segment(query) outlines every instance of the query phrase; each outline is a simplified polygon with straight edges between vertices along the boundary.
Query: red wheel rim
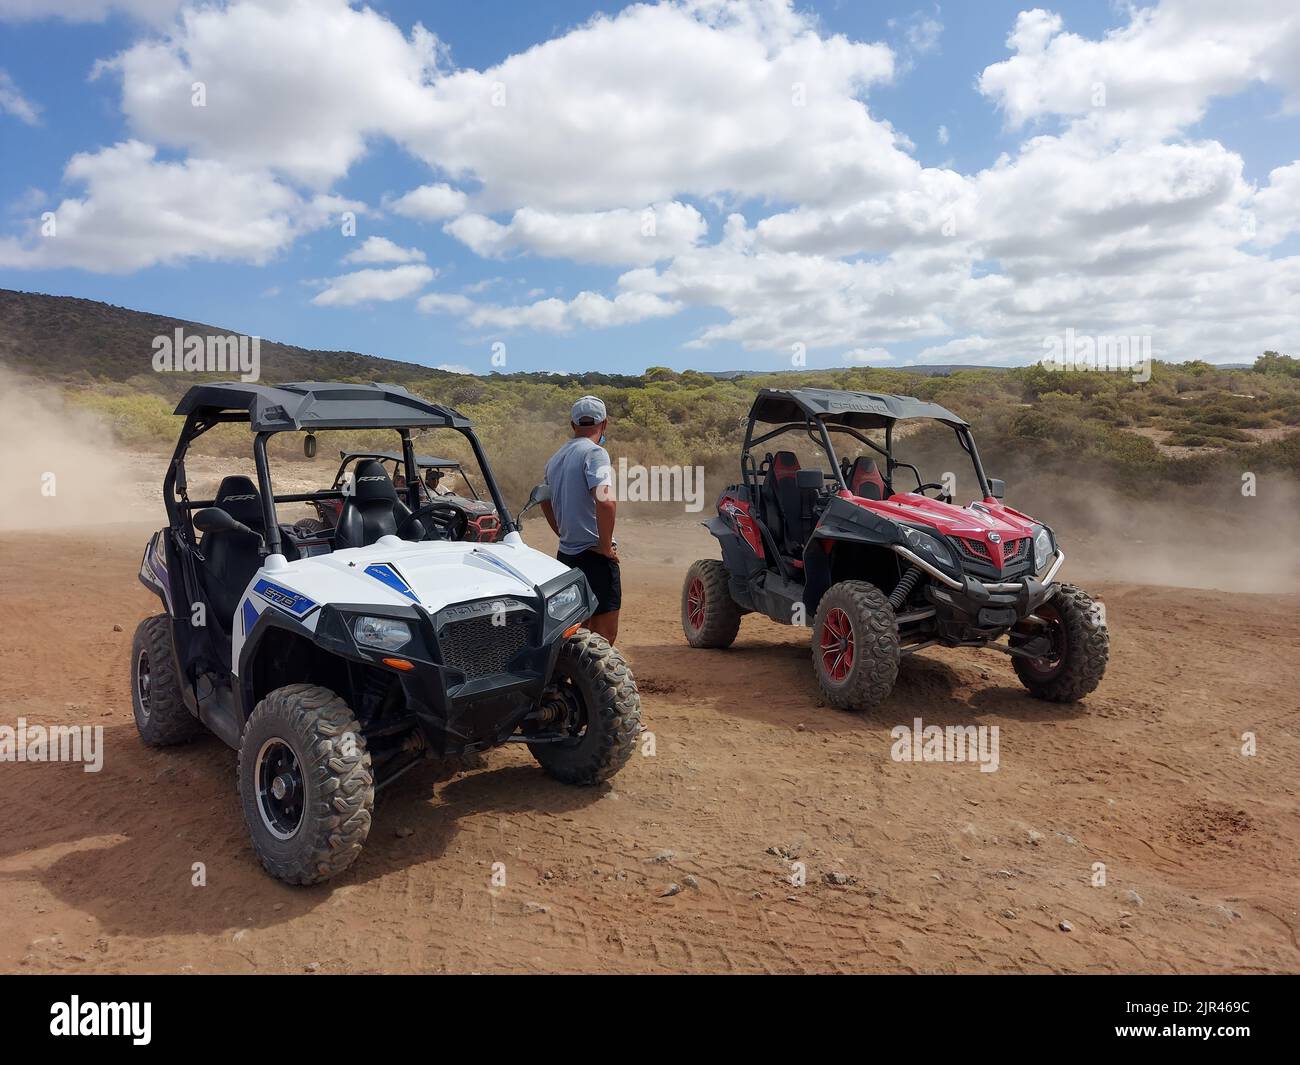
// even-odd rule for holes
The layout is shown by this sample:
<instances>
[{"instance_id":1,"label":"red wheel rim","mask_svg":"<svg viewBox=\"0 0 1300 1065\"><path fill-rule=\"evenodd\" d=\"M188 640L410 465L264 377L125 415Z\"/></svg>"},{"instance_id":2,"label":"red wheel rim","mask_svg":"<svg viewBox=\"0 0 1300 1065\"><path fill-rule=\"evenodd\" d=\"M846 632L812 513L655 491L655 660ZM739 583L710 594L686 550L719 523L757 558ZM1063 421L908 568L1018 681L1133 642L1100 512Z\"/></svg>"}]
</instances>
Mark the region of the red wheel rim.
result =
<instances>
[{"instance_id":1,"label":"red wheel rim","mask_svg":"<svg viewBox=\"0 0 1300 1065\"><path fill-rule=\"evenodd\" d=\"M690 625L693 629L698 630L703 626L705 614L705 592L703 584L698 577L691 581L687 591L687 614Z\"/></svg>"},{"instance_id":2,"label":"red wheel rim","mask_svg":"<svg viewBox=\"0 0 1300 1065\"><path fill-rule=\"evenodd\" d=\"M830 680L837 682L843 682L852 670L854 651L853 629L847 615L841 608L833 608L827 614L822 627L820 642L820 651L823 671Z\"/></svg>"}]
</instances>

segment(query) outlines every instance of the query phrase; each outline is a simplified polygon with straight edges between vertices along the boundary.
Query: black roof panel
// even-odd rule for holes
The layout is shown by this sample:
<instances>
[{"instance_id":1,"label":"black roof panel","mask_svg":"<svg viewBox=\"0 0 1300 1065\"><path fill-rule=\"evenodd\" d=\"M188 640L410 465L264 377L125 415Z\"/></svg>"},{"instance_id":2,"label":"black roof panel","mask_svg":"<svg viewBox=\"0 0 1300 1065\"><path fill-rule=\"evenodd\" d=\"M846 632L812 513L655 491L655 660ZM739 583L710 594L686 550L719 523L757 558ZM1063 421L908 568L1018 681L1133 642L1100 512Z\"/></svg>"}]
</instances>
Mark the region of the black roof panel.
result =
<instances>
[{"instance_id":1,"label":"black roof panel","mask_svg":"<svg viewBox=\"0 0 1300 1065\"><path fill-rule=\"evenodd\" d=\"M761 389L751 407L751 417L756 421L770 423L803 422L807 417L823 418L832 423L844 424L859 429L881 428L894 421L921 418L935 419L955 427L966 426L967 422L940 405L907 396L813 388L796 389Z\"/></svg>"},{"instance_id":2,"label":"black roof panel","mask_svg":"<svg viewBox=\"0 0 1300 1065\"><path fill-rule=\"evenodd\" d=\"M184 395L174 413L180 415L246 411L253 432L270 432L309 429L419 428L468 427L471 422L452 408L427 401L396 385L311 382L267 385L234 381L195 385Z\"/></svg>"}]
</instances>

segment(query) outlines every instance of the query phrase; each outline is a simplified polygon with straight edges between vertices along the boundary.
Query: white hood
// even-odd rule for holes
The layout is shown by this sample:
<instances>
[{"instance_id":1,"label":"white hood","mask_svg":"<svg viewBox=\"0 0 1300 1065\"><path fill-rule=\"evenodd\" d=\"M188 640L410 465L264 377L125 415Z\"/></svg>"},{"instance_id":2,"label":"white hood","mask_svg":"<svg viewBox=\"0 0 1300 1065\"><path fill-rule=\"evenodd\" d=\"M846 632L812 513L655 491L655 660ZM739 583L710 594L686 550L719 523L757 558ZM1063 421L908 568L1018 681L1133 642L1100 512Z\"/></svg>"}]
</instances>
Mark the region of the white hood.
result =
<instances>
[{"instance_id":1,"label":"white hood","mask_svg":"<svg viewBox=\"0 0 1300 1065\"><path fill-rule=\"evenodd\" d=\"M320 615L316 607L331 604L419 605L432 614L447 605L497 596L530 597L535 587L569 571L569 566L526 545L515 533L498 543L476 543L431 541L415 543L386 535L368 547L346 549L291 562L272 555L249 583L235 620L232 665L237 669L246 623L240 623L247 610L255 616L272 606L270 598L255 591L261 582L273 582L278 593L288 592L311 602L298 616L305 626L313 631Z\"/></svg>"},{"instance_id":2,"label":"white hood","mask_svg":"<svg viewBox=\"0 0 1300 1065\"><path fill-rule=\"evenodd\" d=\"M410 606L414 601L432 613L449 604L499 595L534 595L534 587L568 571L566 565L523 544L446 542L430 541L415 543L387 535L368 547L346 549L286 564L285 568L266 572L272 579L310 597L318 603L381 603ZM374 566L389 566L400 583L410 588L410 595L375 573Z\"/></svg>"}]
</instances>

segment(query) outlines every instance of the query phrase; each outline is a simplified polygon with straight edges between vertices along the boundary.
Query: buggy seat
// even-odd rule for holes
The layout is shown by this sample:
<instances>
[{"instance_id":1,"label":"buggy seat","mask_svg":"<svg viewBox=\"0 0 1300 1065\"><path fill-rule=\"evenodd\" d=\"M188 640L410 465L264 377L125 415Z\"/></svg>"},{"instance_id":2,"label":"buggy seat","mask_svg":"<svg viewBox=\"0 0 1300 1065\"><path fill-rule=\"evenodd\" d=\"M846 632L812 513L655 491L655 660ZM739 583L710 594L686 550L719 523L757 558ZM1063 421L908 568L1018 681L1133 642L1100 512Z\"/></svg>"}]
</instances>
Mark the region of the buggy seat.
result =
<instances>
[{"instance_id":1,"label":"buggy seat","mask_svg":"<svg viewBox=\"0 0 1300 1065\"><path fill-rule=\"evenodd\" d=\"M815 506L817 494L815 490L799 488L798 477L801 467L796 455L789 451L780 451L765 462L767 472L763 489L764 503L764 519L784 554L795 560L800 566L805 543L816 522Z\"/></svg>"},{"instance_id":2,"label":"buggy seat","mask_svg":"<svg viewBox=\"0 0 1300 1065\"><path fill-rule=\"evenodd\" d=\"M399 498L392 481L382 464L378 460L368 459L357 464L354 473L354 492L345 498L336 526L334 544L335 550L372 545L383 535L395 534L400 522L412 512ZM418 525L411 532L421 535Z\"/></svg>"},{"instance_id":3,"label":"buggy seat","mask_svg":"<svg viewBox=\"0 0 1300 1065\"><path fill-rule=\"evenodd\" d=\"M886 496L886 485L875 461L866 455L856 459L850 468L848 478L849 488L853 495L870 500L883 500Z\"/></svg>"},{"instance_id":4,"label":"buggy seat","mask_svg":"<svg viewBox=\"0 0 1300 1065\"><path fill-rule=\"evenodd\" d=\"M239 530L215 530L204 533L198 545L202 561L199 571L204 590L222 628L229 633L240 597L255 573L261 567L264 526L260 493L248 476L226 476L221 482L213 504L250 529L252 533Z\"/></svg>"}]
</instances>

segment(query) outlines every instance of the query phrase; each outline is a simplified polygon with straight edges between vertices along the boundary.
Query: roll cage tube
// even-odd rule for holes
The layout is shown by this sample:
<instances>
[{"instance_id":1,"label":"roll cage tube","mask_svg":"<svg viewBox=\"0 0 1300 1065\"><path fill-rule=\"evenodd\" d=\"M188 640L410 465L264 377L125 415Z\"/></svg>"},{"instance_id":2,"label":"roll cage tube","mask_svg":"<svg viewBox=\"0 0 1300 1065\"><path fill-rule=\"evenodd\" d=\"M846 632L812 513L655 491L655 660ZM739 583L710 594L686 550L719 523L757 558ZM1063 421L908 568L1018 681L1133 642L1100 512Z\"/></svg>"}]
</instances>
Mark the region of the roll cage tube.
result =
<instances>
[{"instance_id":1,"label":"roll cage tube","mask_svg":"<svg viewBox=\"0 0 1300 1065\"><path fill-rule=\"evenodd\" d=\"M266 447L268 439L274 434L270 432L258 432L254 440L254 456L263 511L263 521L266 532L265 542L267 554L282 555L282 549Z\"/></svg>"},{"instance_id":2,"label":"roll cage tube","mask_svg":"<svg viewBox=\"0 0 1300 1065\"><path fill-rule=\"evenodd\" d=\"M751 452L752 448L787 432L804 431L812 438L814 421L820 431L821 444L831 462L835 477L842 489L848 490L826 425L822 418L809 418L801 422L789 422L757 437L753 436L754 420L748 422L745 440L743 444L741 462L742 481L752 493L757 491L757 469L752 460Z\"/></svg>"},{"instance_id":3,"label":"roll cage tube","mask_svg":"<svg viewBox=\"0 0 1300 1065\"><path fill-rule=\"evenodd\" d=\"M850 490L844 479L842 468L832 443L831 431L842 432L851 436L885 458L886 464L884 479L892 491L893 471L899 468L906 468L912 471L920 485L921 476L916 466L911 463L897 461L893 454L893 420L885 425L885 445L883 449L854 427L826 422L824 418L808 418L803 422L789 422L757 437L753 436L754 420L748 421L741 461L742 482L753 492L757 487L757 468L752 459L751 448L785 433L803 430L813 437L812 421L816 421L820 430L821 442L842 489ZM990 487L969 427L954 427L954 431L960 445L971 459L982 499L991 498Z\"/></svg>"},{"instance_id":4,"label":"roll cage tube","mask_svg":"<svg viewBox=\"0 0 1300 1065\"><path fill-rule=\"evenodd\" d=\"M502 530L502 536L518 531L517 525L502 496L489 462L479 440L471 428L458 429L469 441L492 501L497 511Z\"/></svg>"},{"instance_id":5,"label":"roll cage tube","mask_svg":"<svg viewBox=\"0 0 1300 1065\"><path fill-rule=\"evenodd\" d=\"M407 504L412 512L420 508L419 493L419 481L418 468L411 434L409 428L401 428L400 433L402 444L402 451L406 468L406 487L408 500Z\"/></svg>"}]
</instances>

